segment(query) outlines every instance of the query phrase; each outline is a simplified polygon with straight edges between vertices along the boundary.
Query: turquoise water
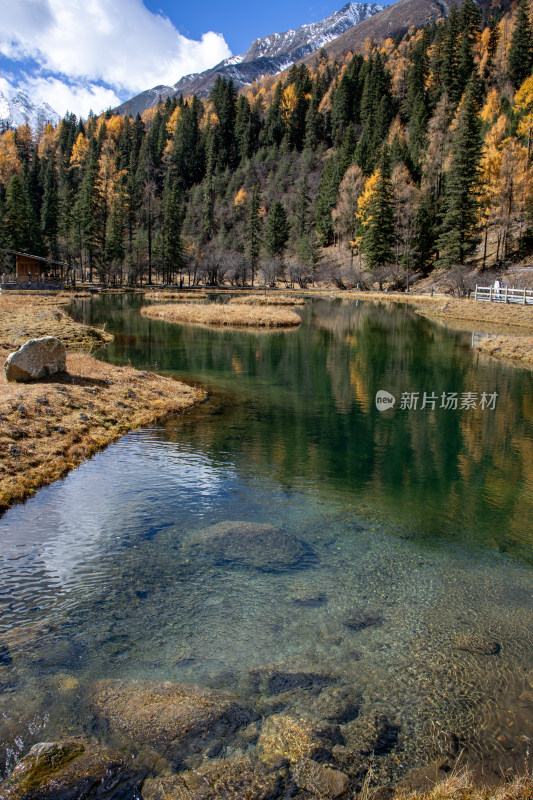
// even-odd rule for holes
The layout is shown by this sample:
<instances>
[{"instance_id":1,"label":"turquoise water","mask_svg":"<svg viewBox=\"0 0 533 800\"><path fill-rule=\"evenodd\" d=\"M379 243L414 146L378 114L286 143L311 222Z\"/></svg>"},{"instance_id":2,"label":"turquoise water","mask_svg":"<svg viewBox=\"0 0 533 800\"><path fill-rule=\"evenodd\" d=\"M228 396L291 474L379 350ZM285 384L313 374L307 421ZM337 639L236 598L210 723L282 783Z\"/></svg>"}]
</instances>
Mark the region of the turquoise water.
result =
<instances>
[{"instance_id":1,"label":"turquoise water","mask_svg":"<svg viewBox=\"0 0 533 800\"><path fill-rule=\"evenodd\" d=\"M328 675L337 688L357 696L360 720L341 727L348 743L356 725L383 713L399 729L398 740L375 768L386 777L395 776L455 746L499 760L521 759L533 730L533 373L481 358L471 350L471 337L430 323L406 308L318 299L298 310L304 321L297 331L255 334L168 325L139 317L139 296L106 296L77 305L76 315L116 333L116 340L98 356L115 363L151 368L207 387L207 403L162 425L128 435L0 519L0 643L10 651L0 672L0 731L7 745L8 765L33 741L90 728L91 717L82 697L93 680L112 677L182 681L251 695L249 671L263 667ZM213 549L211 526L230 521L269 524L286 536L287 564L271 572L259 541L244 564L232 546L221 555ZM494 409L440 409L441 393L497 393ZM322 693L296 692L288 707L319 719ZM379 412L373 400L380 389L398 398L393 409ZM401 408L402 393L420 393L418 409ZM434 408L420 408L424 391L438 398ZM480 651L478 641L496 643L495 652ZM372 622L354 626L353 618Z\"/></svg>"}]
</instances>

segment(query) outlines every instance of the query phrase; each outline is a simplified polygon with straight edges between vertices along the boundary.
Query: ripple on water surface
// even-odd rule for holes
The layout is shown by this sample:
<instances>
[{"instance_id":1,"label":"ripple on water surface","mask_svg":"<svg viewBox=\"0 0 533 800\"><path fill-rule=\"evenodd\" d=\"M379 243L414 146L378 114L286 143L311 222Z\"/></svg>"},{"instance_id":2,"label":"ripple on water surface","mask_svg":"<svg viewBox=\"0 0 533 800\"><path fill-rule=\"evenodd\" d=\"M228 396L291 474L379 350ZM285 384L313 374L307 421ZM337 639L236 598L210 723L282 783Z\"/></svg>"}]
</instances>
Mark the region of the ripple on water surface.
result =
<instances>
[{"instance_id":1,"label":"ripple on water surface","mask_svg":"<svg viewBox=\"0 0 533 800\"><path fill-rule=\"evenodd\" d=\"M205 406L163 426L131 434L0 519L0 733L10 762L33 741L92 730L93 719L86 692L95 680L110 678L180 681L239 693L275 728L279 714L335 728L336 759L369 749L368 729L382 731L374 768L384 778L463 746L519 756L533 733L533 610L530 531L531 477L524 453L532 439L524 411L527 384L492 368L478 376L463 343L440 332L423 365L431 380L448 380L442 357L454 364L453 380L497 380L508 407L486 422L484 417L379 416L370 402L375 388L397 389L430 340L428 323L408 316L363 315L342 307L334 314L319 303L298 331L289 338L186 332L188 348L175 344L180 357L212 364L211 379L220 389L239 358L238 384L232 397L215 393ZM161 347L161 359L174 352L162 327L153 325L149 341ZM410 351L402 335L422 325L423 343ZM244 736L231 744L235 752L255 752L257 738ZM381 334L391 352L375 348ZM387 355L384 374L371 377ZM497 442L495 454L486 454L488 440ZM268 546L277 551L269 565ZM179 371L170 360L164 368Z\"/></svg>"}]
</instances>

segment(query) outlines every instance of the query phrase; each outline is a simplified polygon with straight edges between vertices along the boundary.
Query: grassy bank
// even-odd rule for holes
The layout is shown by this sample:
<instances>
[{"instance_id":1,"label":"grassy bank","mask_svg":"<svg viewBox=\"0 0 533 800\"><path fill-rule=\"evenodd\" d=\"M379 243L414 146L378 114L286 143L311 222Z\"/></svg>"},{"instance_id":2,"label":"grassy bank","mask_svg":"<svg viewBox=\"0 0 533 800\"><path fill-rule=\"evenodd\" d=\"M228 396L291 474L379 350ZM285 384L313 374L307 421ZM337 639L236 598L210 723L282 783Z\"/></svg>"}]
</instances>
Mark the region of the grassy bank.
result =
<instances>
[{"instance_id":1,"label":"grassy bank","mask_svg":"<svg viewBox=\"0 0 533 800\"><path fill-rule=\"evenodd\" d=\"M248 304L237 304L200 303L196 304L169 304L146 306L141 309L141 315L174 323L197 325L204 325L224 327L275 328L295 327L301 323L301 318L297 313L289 309L269 306L255 306Z\"/></svg>"},{"instance_id":2,"label":"grassy bank","mask_svg":"<svg viewBox=\"0 0 533 800\"><path fill-rule=\"evenodd\" d=\"M305 305L306 301L302 298L293 297L286 295L245 294L241 296L232 297L229 302L233 305L273 306L292 307Z\"/></svg>"},{"instance_id":3,"label":"grassy bank","mask_svg":"<svg viewBox=\"0 0 533 800\"><path fill-rule=\"evenodd\" d=\"M143 294L145 299L159 301L195 302L204 301L208 298L206 292L189 292L189 293L170 291L172 290L161 290L145 292Z\"/></svg>"},{"instance_id":4,"label":"grassy bank","mask_svg":"<svg viewBox=\"0 0 533 800\"><path fill-rule=\"evenodd\" d=\"M401 789L394 794L394 800L533 800L533 780L528 776L518 777L508 782L502 782L498 787L490 787L477 784L473 779L472 775L467 771L462 771L458 773L453 772L450 776L428 789L411 791ZM368 800L372 798L371 790L368 794Z\"/></svg>"},{"instance_id":5,"label":"grassy bank","mask_svg":"<svg viewBox=\"0 0 533 800\"><path fill-rule=\"evenodd\" d=\"M501 326L508 326L533 329L533 306L525 306L518 304L510 304L482 302L471 299L441 299L437 302L428 302L419 296L413 299L418 312L426 316L452 320L464 320L481 323L491 323Z\"/></svg>"},{"instance_id":6,"label":"grassy bank","mask_svg":"<svg viewBox=\"0 0 533 800\"><path fill-rule=\"evenodd\" d=\"M529 366L533 366L533 337L496 336L485 339L476 345L476 349L480 352L486 355L512 361L520 365Z\"/></svg>"},{"instance_id":7,"label":"grassy bank","mask_svg":"<svg viewBox=\"0 0 533 800\"><path fill-rule=\"evenodd\" d=\"M75 295L64 292L53 295L8 292L0 294L0 348L14 350L29 339L50 335L56 336L62 340L66 347L87 350L112 341L113 337L104 331L80 324L71 319L61 307L72 302L78 296L83 297L91 295Z\"/></svg>"},{"instance_id":8,"label":"grassy bank","mask_svg":"<svg viewBox=\"0 0 533 800\"><path fill-rule=\"evenodd\" d=\"M58 336L67 345L67 373L44 381L24 384L7 382L3 370L0 375L0 514L15 502L26 499L39 488L61 477L99 450L129 431L189 407L202 400L205 393L164 377L126 367L117 367L97 361L85 352L79 352L111 340L111 335L74 322L58 306L58 302L69 302L72 298L56 297L35 297L14 294L0 297L0 360L3 365L8 354L29 338L46 335Z\"/></svg>"}]
</instances>

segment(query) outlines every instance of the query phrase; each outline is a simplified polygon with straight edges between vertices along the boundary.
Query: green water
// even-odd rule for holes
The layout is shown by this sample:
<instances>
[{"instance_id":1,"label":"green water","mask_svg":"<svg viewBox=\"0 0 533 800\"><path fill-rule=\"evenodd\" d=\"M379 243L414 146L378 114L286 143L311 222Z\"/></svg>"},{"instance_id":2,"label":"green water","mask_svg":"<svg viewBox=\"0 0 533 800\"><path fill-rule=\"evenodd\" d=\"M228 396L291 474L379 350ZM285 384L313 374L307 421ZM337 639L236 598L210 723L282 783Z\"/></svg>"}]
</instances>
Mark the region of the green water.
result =
<instances>
[{"instance_id":1,"label":"green water","mask_svg":"<svg viewBox=\"0 0 533 800\"><path fill-rule=\"evenodd\" d=\"M76 316L115 333L117 339L98 356L112 362L154 369L207 387L210 399L201 407L158 426L129 435L0 520L0 643L8 642L12 662L0 668L0 713L5 717L8 764L33 741L91 728L83 691L96 679L113 677L184 681L250 695L249 671L266 666L329 675L359 706L359 719L341 727L347 744L371 715L384 714L399 730L398 741L376 764L375 771L387 779L450 749L450 743L499 759L522 757L533 730L533 578L533 373L480 358L471 348L471 335L451 332L416 315L408 308L317 299L298 310L304 320L298 331L256 334L176 326L139 317L139 296L107 296L77 305ZM261 565L199 553L192 545L209 527L229 520L271 524L307 547L313 558L274 572ZM441 395L455 393L496 394L494 409L440 409ZM326 692L296 692L286 708L319 719ZM497 643L498 653L484 654L465 644L477 636ZM382 413L374 402L378 389L396 396L396 406ZM380 621L357 630L347 624L356 614L374 614ZM419 393L417 409L401 409L402 393ZM434 407L420 408L424 392L438 397Z\"/></svg>"}]
</instances>

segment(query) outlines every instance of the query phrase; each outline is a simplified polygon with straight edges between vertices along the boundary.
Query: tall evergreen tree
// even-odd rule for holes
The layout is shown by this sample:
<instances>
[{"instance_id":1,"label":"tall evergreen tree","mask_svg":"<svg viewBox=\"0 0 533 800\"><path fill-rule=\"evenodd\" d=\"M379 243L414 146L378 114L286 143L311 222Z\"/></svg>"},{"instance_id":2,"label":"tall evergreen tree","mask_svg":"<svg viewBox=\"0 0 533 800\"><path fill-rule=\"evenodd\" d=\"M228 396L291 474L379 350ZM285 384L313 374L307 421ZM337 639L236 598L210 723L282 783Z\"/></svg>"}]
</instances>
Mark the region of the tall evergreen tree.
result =
<instances>
[{"instance_id":1,"label":"tall evergreen tree","mask_svg":"<svg viewBox=\"0 0 533 800\"><path fill-rule=\"evenodd\" d=\"M184 262L183 244L181 234L183 219L183 209L178 184L174 183L166 187L163 195L162 210L162 246L163 264L167 282L172 284L174 274L181 272Z\"/></svg>"},{"instance_id":2,"label":"tall evergreen tree","mask_svg":"<svg viewBox=\"0 0 533 800\"><path fill-rule=\"evenodd\" d=\"M510 78L515 88L518 88L522 83L531 73L533 65L533 34L531 25L529 19L529 5L527 0L520 0L508 55L508 63Z\"/></svg>"},{"instance_id":3,"label":"tall evergreen tree","mask_svg":"<svg viewBox=\"0 0 533 800\"><path fill-rule=\"evenodd\" d=\"M367 220L363 232L363 249L367 266L371 269L388 266L393 263L395 238L393 201L390 178L390 168L386 147L381 158L374 190L369 200Z\"/></svg>"},{"instance_id":4,"label":"tall evergreen tree","mask_svg":"<svg viewBox=\"0 0 533 800\"><path fill-rule=\"evenodd\" d=\"M247 201L247 250L252 272L252 285L253 287L255 273L260 255L261 233L260 198L260 188L257 183L253 185Z\"/></svg>"},{"instance_id":5,"label":"tall evergreen tree","mask_svg":"<svg viewBox=\"0 0 533 800\"><path fill-rule=\"evenodd\" d=\"M43 199L41 211L41 220L42 230L50 253L54 259L58 259L58 238L59 222L58 218L59 210L59 200L58 195L55 164L51 157L46 168Z\"/></svg>"},{"instance_id":6,"label":"tall evergreen tree","mask_svg":"<svg viewBox=\"0 0 533 800\"><path fill-rule=\"evenodd\" d=\"M452 139L451 162L446 177L444 200L444 215L441 233L438 242L441 263L447 267L462 266L467 256L474 248L478 240L478 208L479 166L482 144L480 132L480 125L475 98L475 87L471 83L459 108L456 128Z\"/></svg>"},{"instance_id":7,"label":"tall evergreen tree","mask_svg":"<svg viewBox=\"0 0 533 800\"><path fill-rule=\"evenodd\" d=\"M289 232L289 225L286 212L284 206L279 200L275 200L270 207L267 217L264 235L264 246L268 255L275 257L282 258L288 240Z\"/></svg>"}]
</instances>

